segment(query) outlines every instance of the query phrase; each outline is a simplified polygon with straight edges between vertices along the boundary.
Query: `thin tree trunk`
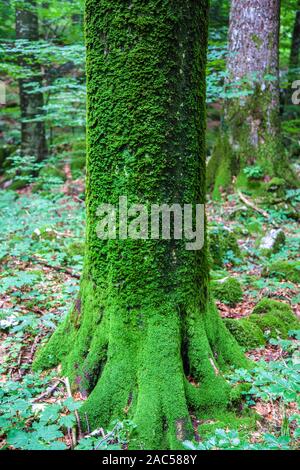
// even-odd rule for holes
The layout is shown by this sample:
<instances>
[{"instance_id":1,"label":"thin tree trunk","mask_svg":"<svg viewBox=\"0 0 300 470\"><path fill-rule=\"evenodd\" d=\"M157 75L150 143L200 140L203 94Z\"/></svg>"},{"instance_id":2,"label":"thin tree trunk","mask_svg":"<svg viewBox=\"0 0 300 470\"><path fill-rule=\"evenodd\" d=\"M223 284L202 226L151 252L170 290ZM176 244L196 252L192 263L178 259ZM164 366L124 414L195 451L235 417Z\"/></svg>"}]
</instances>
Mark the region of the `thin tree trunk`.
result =
<instances>
[{"instance_id":1,"label":"thin tree trunk","mask_svg":"<svg viewBox=\"0 0 300 470\"><path fill-rule=\"evenodd\" d=\"M243 171L246 166L261 166L266 181L275 176L285 177L291 182L292 176L287 163L281 138L280 119L279 72L279 39L280 17L280 0L232 0L231 5L229 35L229 51L227 64L229 76L227 85L232 89L247 94L236 98L227 100L225 112L225 126L208 169L208 183L213 186L215 197L219 196L221 190L231 186L233 175L237 176L237 185L242 187L248 184L247 179Z\"/></svg>"},{"instance_id":2,"label":"thin tree trunk","mask_svg":"<svg viewBox=\"0 0 300 470\"><path fill-rule=\"evenodd\" d=\"M298 3L298 11L297 9L296 14L292 37L290 55L287 85L284 95L285 114L285 118L289 120L297 119L298 113L297 105L293 105L292 100L292 96L294 91L292 86L294 81L299 80L300 72L300 0Z\"/></svg>"},{"instance_id":3,"label":"thin tree trunk","mask_svg":"<svg viewBox=\"0 0 300 470\"><path fill-rule=\"evenodd\" d=\"M300 2L299 0L298 4L294 26L292 38L290 57L289 67L291 71L295 69L299 68L300 64Z\"/></svg>"},{"instance_id":4,"label":"thin tree trunk","mask_svg":"<svg viewBox=\"0 0 300 470\"><path fill-rule=\"evenodd\" d=\"M209 297L207 248L188 252L184 240L142 240L126 239L100 240L97 235L97 209L101 203L118 204L119 196L127 196L129 203L146 204L205 203L205 78L208 10L206 0L137 1L130 4L121 0L86 0L87 87L88 95L87 223L85 268L81 284L80 297L71 313L36 358L35 368L51 367L61 362L63 371L82 392L90 395L80 410L83 417L86 412L91 427L107 426L115 419L132 419L137 425L137 445L147 449L178 448L180 441L193 435L189 409L208 413L227 406L230 389L220 370L228 364L246 365L244 355L224 325Z\"/></svg>"},{"instance_id":5,"label":"thin tree trunk","mask_svg":"<svg viewBox=\"0 0 300 470\"><path fill-rule=\"evenodd\" d=\"M28 58L23 57L20 62L22 66L29 68L32 76L19 80L20 107L21 111L21 154L24 156L34 156L37 162L43 161L47 153L45 131L45 125L41 117L43 110L43 94L40 92L31 92L42 85L41 71L39 65L35 64L28 64ZM36 11L36 1L28 0L22 9L16 9L16 36L17 40L37 41L39 38L38 17Z\"/></svg>"}]
</instances>

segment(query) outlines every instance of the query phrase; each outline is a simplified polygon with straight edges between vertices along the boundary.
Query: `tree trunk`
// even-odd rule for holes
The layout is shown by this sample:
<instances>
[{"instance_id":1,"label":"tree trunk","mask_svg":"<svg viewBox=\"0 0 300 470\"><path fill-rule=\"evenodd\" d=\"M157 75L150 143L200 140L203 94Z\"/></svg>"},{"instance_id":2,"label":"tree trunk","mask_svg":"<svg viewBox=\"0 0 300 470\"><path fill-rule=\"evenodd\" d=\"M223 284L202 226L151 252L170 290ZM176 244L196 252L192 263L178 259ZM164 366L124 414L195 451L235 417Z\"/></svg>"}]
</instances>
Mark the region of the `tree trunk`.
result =
<instances>
[{"instance_id":1,"label":"tree trunk","mask_svg":"<svg viewBox=\"0 0 300 470\"><path fill-rule=\"evenodd\" d=\"M20 107L21 111L21 155L34 157L38 163L43 160L47 154L47 150L45 134L45 124L41 117L43 110L43 94L40 92L31 92L42 86L41 70L38 64L33 64L28 61L28 57L23 57L20 61L21 66L28 67L32 75L28 78L20 79L19 82ZM22 9L16 9L16 37L18 40L37 41L39 38L38 23L38 17L36 11L36 1L28 0Z\"/></svg>"},{"instance_id":2,"label":"tree trunk","mask_svg":"<svg viewBox=\"0 0 300 470\"><path fill-rule=\"evenodd\" d=\"M290 120L297 119L298 115L298 106L293 104L292 100L292 96L294 92L293 86L293 82L299 78L300 72L300 7L300 0L299 1L297 6L298 10L296 12L295 21L292 36L290 55L287 85L284 96L285 114L285 119Z\"/></svg>"},{"instance_id":3,"label":"tree trunk","mask_svg":"<svg viewBox=\"0 0 300 470\"><path fill-rule=\"evenodd\" d=\"M220 196L220 191L225 189L231 185L233 175L237 176L237 185L242 186L247 185L247 179L243 171L246 166L260 166L266 180L276 176L285 177L291 181L292 177L287 163L280 134L279 68L279 38L280 16L280 0L232 0L230 14L228 68L228 86L244 94L239 97L227 100L225 107L225 124L220 138L208 167L208 184L214 188L214 196Z\"/></svg>"},{"instance_id":4,"label":"tree trunk","mask_svg":"<svg viewBox=\"0 0 300 470\"><path fill-rule=\"evenodd\" d=\"M300 64L300 2L299 0L298 4L294 26L292 38L289 67L291 72L293 73L294 71L294 77L295 75L295 69L298 69ZM298 74L299 76L299 72L298 70ZM297 76L295 79L298 78Z\"/></svg>"},{"instance_id":5,"label":"tree trunk","mask_svg":"<svg viewBox=\"0 0 300 470\"><path fill-rule=\"evenodd\" d=\"M193 434L189 410L200 410L207 413L227 406L230 388L219 370L225 368L226 364L245 365L247 360L226 328L209 298L207 248L197 251L187 251L183 240L100 240L96 235L97 209L101 203L118 204L119 196L127 196L129 202L142 204L205 203L205 77L207 34L207 0L153 0L128 3L123 0L86 0L87 87L88 95L87 221L86 257L79 298L71 313L36 357L35 370L62 363L62 370L82 392L89 395L81 409L81 416L87 415L91 427L106 426L114 419L131 419L137 424L138 444L146 449L177 448L180 441Z\"/></svg>"}]
</instances>

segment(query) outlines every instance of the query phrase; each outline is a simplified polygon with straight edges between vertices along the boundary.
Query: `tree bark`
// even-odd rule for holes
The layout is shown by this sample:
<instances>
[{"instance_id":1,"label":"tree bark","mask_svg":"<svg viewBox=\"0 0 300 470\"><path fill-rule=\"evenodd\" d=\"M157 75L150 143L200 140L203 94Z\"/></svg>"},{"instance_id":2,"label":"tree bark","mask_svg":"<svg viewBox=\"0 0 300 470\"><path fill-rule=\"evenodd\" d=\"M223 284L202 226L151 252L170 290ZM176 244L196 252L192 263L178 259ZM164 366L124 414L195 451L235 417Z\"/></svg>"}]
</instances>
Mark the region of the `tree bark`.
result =
<instances>
[{"instance_id":1,"label":"tree bark","mask_svg":"<svg viewBox=\"0 0 300 470\"><path fill-rule=\"evenodd\" d=\"M255 165L261 167L266 180L275 176L284 177L291 182L293 178L285 157L283 145L281 141L280 129L279 58L280 0L232 0L231 5L229 35L229 51L227 65L229 75L227 83L229 87L246 95L227 100L225 107L225 125L208 168L208 184L213 188L215 197L220 196L220 191L232 186L233 175L237 176L237 185L241 187L247 186L247 179L243 171L245 167Z\"/></svg>"},{"instance_id":2,"label":"tree bark","mask_svg":"<svg viewBox=\"0 0 300 470\"><path fill-rule=\"evenodd\" d=\"M73 310L35 359L35 370L62 363L63 372L88 398L80 410L82 417L86 412L91 427L108 426L113 419L132 419L137 425L137 447L149 449L178 448L182 440L194 434L189 413L191 409L208 413L227 406L230 389L221 372L229 364L246 365L245 357L223 323L209 297L207 247L199 251L186 251L184 240L100 240L96 235L97 209L101 203L117 204L120 196L127 196L128 201L142 204L205 203L205 77L208 9L206 0L152 0L129 3L122 0L86 0L86 32L88 111L87 202L87 231L85 265L79 298Z\"/></svg>"},{"instance_id":3,"label":"tree bark","mask_svg":"<svg viewBox=\"0 0 300 470\"><path fill-rule=\"evenodd\" d=\"M20 61L21 65L29 68L31 75L30 77L19 80L19 88L21 119L21 155L34 157L37 162L43 161L47 153L47 149L45 133L45 124L41 117L43 113L43 106L44 102L42 92L31 92L42 85L42 80L40 66L34 63L29 64L28 58L22 57ZM28 0L21 9L16 9L16 36L17 40L37 41L39 38L38 18L36 10L36 1Z\"/></svg>"},{"instance_id":4,"label":"tree bark","mask_svg":"<svg viewBox=\"0 0 300 470\"><path fill-rule=\"evenodd\" d=\"M289 67L291 72L295 74L295 69L299 68L300 62L300 0L298 3L296 14L292 38Z\"/></svg>"}]
</instances>

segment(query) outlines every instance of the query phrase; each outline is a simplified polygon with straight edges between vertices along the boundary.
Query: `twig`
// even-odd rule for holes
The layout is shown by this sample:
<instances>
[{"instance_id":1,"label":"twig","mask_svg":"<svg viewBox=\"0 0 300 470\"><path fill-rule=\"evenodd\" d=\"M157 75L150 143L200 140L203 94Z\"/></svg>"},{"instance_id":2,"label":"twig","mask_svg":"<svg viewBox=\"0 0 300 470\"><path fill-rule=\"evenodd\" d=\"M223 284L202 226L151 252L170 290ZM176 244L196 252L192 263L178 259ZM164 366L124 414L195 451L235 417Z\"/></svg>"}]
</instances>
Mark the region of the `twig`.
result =
<instances>
[{"instance_id":1,"label":"twig","mask_svg":"<svg viewBox=\"0 0 300 470\"><path fill-rule=\"evenodd\" d=\"M97 450L103 443L107 441L109 437L114 436L114 431L118 428L119 424L120 423L117 423L114 428L113 428L111 432L110 432L105 436L104 437L95 447L95 450Z\"/></svg>"},{"instance_id":2,"label":"twig","mask_svg":"<svg viewBox=\"0 0 300 470\"><path fill-rule=\"evenodd\" d=\"M258 207L251 201L246 198L241 192L242 191L238 191L238 195L242 202L254 210L262 215L269 220L270 218L269 214L265 211L262 209Z\"/></svg>"},{"instance_id":3,"label":"twig","mask_svg":"<svg viewBox=\"0 0 300 470\"><path fill-rule=\"evenodd\" d=\"M91 432L84 437L88 438L90 437L94 437L103 436L101 437L106 438L103 428L98 428L100 429L97 429Z\"/></svg>"},{"instance_id":4,"label":"twig","mask_svg":"<svg viewBox=\"0 0 300 470\"><path fill-rule=\"evenodd\" d=\"M34 340L31 347L29 357L29 362L33 362L32 361L35 351L37 345L41 336L39 333L34 339Z\"/></svg>"},{"instance_id":5,"label":"twig","mask_svg":"<svg viewBox=\"0 0 300 470\"><path fill-rule=\"evenodd\" d=\"M64 380L68 396L70 397L68 398L73 398L72 396L70 384L69 379L67 376ZM81 436L81 427L79 415L77 410L74 411L74 412L76 419L77 424L79 433L79 436ZM76 429L75 425L72 429L72 438L74 446L75 447L77 443Z\"/></svg>"},{"instance_id":6,"label":"twig","mask_svg":"<svg viewBox=\"0 0 300 470\"><path fill-rule=\"evenodd\" d=\"M87 428L88 433L92 432L90 430L90 425L88 419L87 413L85 411L85 417Z\"/></svg>"},{"instance_id":7,"label":"twig","mask_svg":"<svg viewBox=\"0 0 300 470\"><path fill-rule=\"evenodd\" d=\"M50 387L44 392L40 395L32 400L32 404L33 403L37 402L50 395L55 391L58 386L62 381L60 380L58 380Z\"/></svg>"},{"instance_id":8,"label":"twig","mask_svg":"<svg viewBox=\"0 0 300 470\"><path fill-rule=\"evenodd\" d=\"M58 272L63 272L69 275L74 278L79 279L80 279L80 275L76 273L73 272L70 268L66 268L62 266L54 266L50 264L46 261L38 257L34 256L33 259L38 262L38 263L43 265Z\"/></svg>"}]
</instances>

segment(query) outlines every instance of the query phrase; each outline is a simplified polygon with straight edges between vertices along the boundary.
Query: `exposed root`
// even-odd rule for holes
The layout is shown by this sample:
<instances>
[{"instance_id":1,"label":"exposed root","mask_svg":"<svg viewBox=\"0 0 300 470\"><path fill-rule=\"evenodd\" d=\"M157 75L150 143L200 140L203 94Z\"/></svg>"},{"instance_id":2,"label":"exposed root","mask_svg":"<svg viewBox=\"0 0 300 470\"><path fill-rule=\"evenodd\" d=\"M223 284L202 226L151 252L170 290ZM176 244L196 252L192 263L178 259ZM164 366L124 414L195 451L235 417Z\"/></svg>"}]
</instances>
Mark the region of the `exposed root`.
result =
<instances>
[{"instance_id":1,"label":"exposed root","mask_svg":"<svg viewBox=\"0 0 300 470\"><path fill-rule=\"evenodd\" d=\"M136 447L148 449L181 449L183 439L193 439L193 429L189 411L208 412L226 408L230 398L230 387L222 375L222 371L229 365L242 367L247 365L247 361L239 347L225 327L214 306L210 305L205 313L195 309L188 310L184 313L172 305L166 304L153 311L130 313L115 304L104 310L99 296L85 284L82 291L85 298L82 303L80 313L74 309L65 321L54 334L46 346L39 352L34 365L36 369L62 364L62 373L70 378L72 384L86 394L90 393L80 410L83 424L87 415L92 430L100 426L107 428L113 420L132 419L137 426L136 438L133 442ZM186 378L193 377L194 385Z\"/></svg>"}]
</instances>

